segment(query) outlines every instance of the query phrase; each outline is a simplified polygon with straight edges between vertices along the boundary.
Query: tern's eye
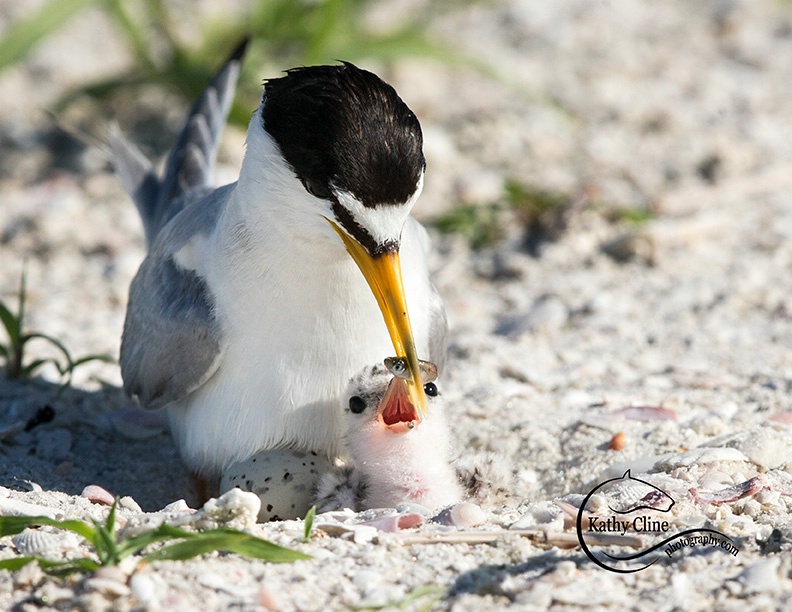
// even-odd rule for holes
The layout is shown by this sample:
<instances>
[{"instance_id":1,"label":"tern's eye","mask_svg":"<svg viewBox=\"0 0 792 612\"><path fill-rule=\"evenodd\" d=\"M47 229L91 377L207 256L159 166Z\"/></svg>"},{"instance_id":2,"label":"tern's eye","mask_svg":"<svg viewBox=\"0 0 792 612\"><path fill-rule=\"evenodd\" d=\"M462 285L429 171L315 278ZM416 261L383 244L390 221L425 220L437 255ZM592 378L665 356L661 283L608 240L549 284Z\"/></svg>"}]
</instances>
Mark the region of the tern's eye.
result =
<instances>
[{"instance_id":1,"label":"tern's eye","mask_svg":"<svg viewBox=\"0 0 792 612\"><path fill-rule=\"evenodd\" d=\"M438 395L438 390L436 386L433 382L429 382L424 385L424 391L427 396L434 397Z\"/></svg>"},{"instance_id":2,"label":"tern's eye","mask_svg":"<svg viewBox=\"0 0 792 612\"><path fill-rule=\"evenodd\" d=\"M349 409L352 413L356 414L360 414L365 410L366 406L366 402L362 397L358 396L352 396L349 400Z\"/></svg>"},{"instance_id":3,"label":"tern's eye","mask_svg":"<svg viewBox=\"0 0 792 612\"><path fill-rule=\"evenodd\" d=\"M316 197L322 199L330 199L332 195L328 187L317 181L309 179L301 179L303 185L307 192Z\"/></svg>"}]
</instances>

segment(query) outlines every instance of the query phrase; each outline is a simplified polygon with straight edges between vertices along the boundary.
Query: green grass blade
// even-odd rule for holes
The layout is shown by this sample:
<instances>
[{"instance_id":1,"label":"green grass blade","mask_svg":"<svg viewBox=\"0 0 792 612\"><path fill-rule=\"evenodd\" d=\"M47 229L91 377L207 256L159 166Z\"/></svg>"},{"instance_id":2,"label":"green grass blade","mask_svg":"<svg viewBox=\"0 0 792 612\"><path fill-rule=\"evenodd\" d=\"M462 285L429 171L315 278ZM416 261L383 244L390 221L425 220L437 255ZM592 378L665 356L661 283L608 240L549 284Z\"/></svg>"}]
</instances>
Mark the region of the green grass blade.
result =
<instances>
[{"instance_id":1,"label":"green grass blade","mask_svg":"<svg viewBox=\"0 0 792 612\"><path fill-rule=\"evenodd\" d=\"M101 564L90 558L81 558L65 561L53 561L37 558L38 563L47 574L60 577L65 577L75 573L85 573L95 571L101 567Z\"/></svg>"},{"instance_id":2,"label":"green grass blade","mask_svg":"<svg viewBox=\"0 0 792 612\"><path fill-rule=\"evenodd\" d=\"M0 302L0 320L5 328L9 338L9 344L12 346L18 343L20 335L21 328L19 320L6 306L4 303Z\"/></svg>"},{"instance_id":3,"label":"green grass blade","mask_svg":"<svg viewBox=\"0 0 792 612\"><path fill-rule=\"evenodd\" d=\"M182 531L167 525L160 525L158 528L121 541L118 545L118 558L122 559L130 555L135 554L143 549L147 546L156 542L195 536L196 534ZM175 534L173 530L177 530Z\"/></svg>"},{"instance_id":4,"label":"green grass blade","mask_svg":"<svg viewBox=\"0 0 792 612\"><path fill-rule=\"evenodd\" d=\"M22 335L22 342L26 343L31 340L38 339L44 340L57 348L63 355L70 367L73 363L70 353L63 343L53 336L39 332L33 332Z\"/></svg>"},{"instance_id":5,"label":"green grass blade","mask_svg":"<svg viewBox=\"0 0 792 612\"><path fill-rule=\"evenodd\" d=\"M232 552L245 556L271 562L289 562L310 559L309 555L277 545L271 542L237 530L220 528L193 534L191 538L165 547L146 556L146 561L165 560L186 560L207 553L218 551Z\"/></svg>"},{"instance_id":6,"label":"green grass blade","mask_svg":"<svg viewBox=\"0 0 792 612\"><path fill-rule=\"evenodd\" d=\"M49 362L53 363L60 372L60 365L55 359L49 358L43 358L41 359L37 359L27 364L21 369L20 374L21 377L28 377L32 375L36 370L45 364Z\"/></svg>"},{"instance_id":7,"label":"green grass blade","mask_svg":"<svg viewBox=\"0 0 792 612\"><path fill-rule=\"evenodd\" d=\"M305 517L304 522L304 529L303 542L305 543L309 541L313 525L316 512L316 507L314 504L308 511Z\"/></svg>"},{"instance_id":8,"label":"green grass blade","mask_svg":"<svg viewBox=\"0 0 792 612\"><path fill-rule=\"evenodd\" d=\"M21 362L22 346L24 343L21 339L24 323L26 303L27 269L27 259L23 264L20 280L19 294L18 299L18 309L16 319L18 327L17 332L17 339L19 346L19 358Z\"/></svg>"},{"instance_id":9,"label":"green grass blade","mask_svg":"<svg viewBox=\"0 0 792 612\"><path fill-rule=\"evenodd\" d=\"M121 0L111 0L106 4L106 9L108 13L115 21L122 33L126 38L133 51L138 63L146 68L151 69L155 68L155 63L151 56L151 50L152 46L146 35L146 28L141 27L132 17L127 10L129 3L125 3Z\"/></svg>"},{"instance_id":10,"label":"green grass blade","mask_svg":"<svg viewBox=\"0 0 792 612\"><path fill-rule=\"evenodd\" d=\"M4 516L0 518L0 537L18 534L28 527L32 527L45 525L60 528L78 534L93 544L95 536L95 531L93 527L83 521L77 520L58 520L43 516Z\"/></svg>"},{"instance_id":11,"label":"green grass blade","mask_svg":"<svg viewBox=\"0 0 792 612\"><path fill-rule=\"evenodd\" d=\"M93 572L101 566L94 560L87 558L83 558L65 561L55 561L46 559L39 557L23 556L6 559L0 561L0 569L5 569L11 571L16 571L33 562L38 563L45 572L51 575L62 577L81 572Z\"/></svg>"},{"instance_id":12,"label":"green grass blade","mask_svg":"<svg viewBox=\"0 0 792 612\"><path fill-rule=\"evenodd\" d=\"M104 363L112 364L116 363L115 359L111 356L106 354L90 354L77 359L73 360L72 364L72 368L94 361L98 361Z\"/></svg>"},{"instance_id":13,"label":"green grass blade","mask_svg":"<svg viewBox=\"0 0 792 612\"><path fill-rule=\"evenodd\" d=\"M116 510L118 502L118 498L116 498L103 525L100 521L93 520L95 536L93 542L98 557L102 565L114 565L119 562L115 531L115 526Z\"/></svg>"},{"instance_id":14,"label":"green grass blade","mask_svg":"<svg viewBox=\"0 0 792 612\"><path fill-rule=\"evenodd\" d=\"M36 44L63 25L68 19L87 6L96 3L100 0L52 0L34 14L11 25L0 41L0 72L25 56Z\"/></svg>"},{"instance_id":15,"label":"green grass blade","mask_svg":"<svg viewBox=\"0 0 792 612\"><path fill-rule=\"evenodd\" d=\"M0 569L3 569L11 571L16 571L30 563L40 561L37 557L20 556L6 559L0 561Z\"/></svg>"},{"instance_id":16,"label":"green grass blade","mask_svg":"<svg viewBox=\"0 0 792 612\"><path fill-rule=\"evenodd\" d=\"M112 535L106 527L106 526L96 521L94 525L95 532L95 536L92 543L96 551L96 553L102 565L113 565L118 563L116 547L116 543Z\"/></svg>"}]
</instances>

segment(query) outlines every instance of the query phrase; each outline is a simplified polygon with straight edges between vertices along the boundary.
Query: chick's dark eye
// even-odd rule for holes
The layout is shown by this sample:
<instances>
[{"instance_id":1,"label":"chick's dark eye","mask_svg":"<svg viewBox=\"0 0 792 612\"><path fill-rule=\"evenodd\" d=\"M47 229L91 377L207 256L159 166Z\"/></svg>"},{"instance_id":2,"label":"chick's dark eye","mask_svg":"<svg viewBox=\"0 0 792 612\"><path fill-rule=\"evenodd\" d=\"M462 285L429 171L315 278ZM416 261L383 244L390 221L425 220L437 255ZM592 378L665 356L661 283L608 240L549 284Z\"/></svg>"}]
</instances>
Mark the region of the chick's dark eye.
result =
<instances>
[{"instance_id":1,"label":"chick's dark eye","mask_svg":"<svg viewBox=\"0 0 792 612\"><path fill-rule=\"evenodd\" d=\"M429 382L424 385L424 391L427 396L434 397L438 395L438 390L436 386L433 382Z\"/></svg>"},{"instance_id":2,"label":"chick's dark eye","mask_svg":"<svg viewBox=\"0 0 792 612\"><path fill-rule=\"evenodd\" d=\"M301 179L303 185L307 192L316 197L322 199L330 199L332 195L328 187L317 181L309 179Z\"/></svg>"},{"instance_id":3,"label":"chick's dark eye","mask_svg":"<svg viewBox=\"0 0 792 612\"><path fill-rule=\"evenodd\" d=\"M349 409L352 413L356 414L360 414L364 411L366 407L366 403L361 396L352 396L349 400Z\"/></svg>"}]
</instances>

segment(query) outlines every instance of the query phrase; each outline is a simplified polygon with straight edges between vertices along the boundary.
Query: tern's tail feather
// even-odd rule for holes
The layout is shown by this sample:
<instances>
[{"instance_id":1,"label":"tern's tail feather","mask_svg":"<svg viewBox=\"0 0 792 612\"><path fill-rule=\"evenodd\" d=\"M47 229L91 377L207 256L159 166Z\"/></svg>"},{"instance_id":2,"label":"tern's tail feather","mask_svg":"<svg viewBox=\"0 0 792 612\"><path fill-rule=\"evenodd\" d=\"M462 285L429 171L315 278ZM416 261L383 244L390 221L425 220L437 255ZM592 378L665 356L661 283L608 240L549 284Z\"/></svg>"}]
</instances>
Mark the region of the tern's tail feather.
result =
<instances>
[{"instance_id":1,"label":"tern's tail feather","mask_svg":"<svg viewBox=\"0 0 792 612\"><path fill-rule=\"evenodd\" d=\"M169 155L163 177L158 177L151 164L135 145L126 140L118 129L111 130L109 140L120 178L125 188L134 200L142 219L148 245L151 245L160 229L181 207L180 196L194 188L209 187L219 141L232 103L241 62L249 40L245 39L235 49L191 108L184 125Z\"/></svg>"}]
</instances>

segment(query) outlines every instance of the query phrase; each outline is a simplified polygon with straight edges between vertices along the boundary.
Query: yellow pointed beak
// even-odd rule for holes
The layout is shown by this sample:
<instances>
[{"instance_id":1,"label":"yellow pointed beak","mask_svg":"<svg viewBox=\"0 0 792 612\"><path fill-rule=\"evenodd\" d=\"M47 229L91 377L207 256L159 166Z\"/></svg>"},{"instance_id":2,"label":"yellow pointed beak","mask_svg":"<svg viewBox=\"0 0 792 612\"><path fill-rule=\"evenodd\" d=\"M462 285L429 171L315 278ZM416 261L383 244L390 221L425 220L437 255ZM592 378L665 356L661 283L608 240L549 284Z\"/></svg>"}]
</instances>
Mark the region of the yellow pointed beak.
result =
<instances>
[{"instance_id":1,"label":"yellow pointed beak","mask_svg":"<svg viewBox=\"0 0 792 612\"><path fill-rule=\"evenodd\" d=\"M361 271L377 301L397 355L404 357L407 363L407 387L409 395L421 418L427 414L426 401L418 358L406 303L399 255L397 251L385 253L372 257L365 248L352 238L335 223L327 219L341 238L348 252Z\"/></svg>"}]
</instances>

